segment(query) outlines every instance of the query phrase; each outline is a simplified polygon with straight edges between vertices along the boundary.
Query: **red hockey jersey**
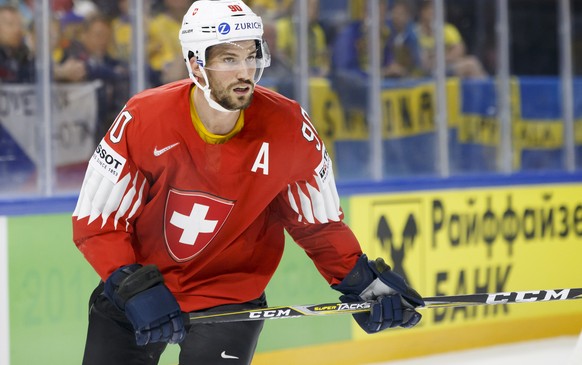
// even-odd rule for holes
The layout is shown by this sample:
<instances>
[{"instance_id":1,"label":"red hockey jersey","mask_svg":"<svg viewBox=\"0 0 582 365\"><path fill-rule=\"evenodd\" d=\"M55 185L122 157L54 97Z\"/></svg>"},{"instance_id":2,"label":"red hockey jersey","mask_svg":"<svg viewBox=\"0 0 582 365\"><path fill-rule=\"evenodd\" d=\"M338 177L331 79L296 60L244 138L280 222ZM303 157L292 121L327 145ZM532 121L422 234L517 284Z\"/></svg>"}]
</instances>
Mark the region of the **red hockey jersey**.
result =
<instances>
[{"instance_id":1,"label":"red hockey jersey","mask_svg":"<svg viewBox=\"0 0 582 365\"><path fill-rule=\"evenodd\" d=\"M119 267L134 263L157 265L164 277L166 284L176 297L183 311L192 311L229 303L245 302L260 297L277 267L283 252L285 229L313 260L319 271L330 284L338 283L352 268L361 253L360 246L352 232L343 222L330 159L307 114L298 104L266 88L256 87L251 106L244 111L244 128L222 145L205 143L193 125L190 110L191 80L183 80L141 93L130 99L98 146L90 160L73 218L73 241L103 280Z\"/></svg>"}]
</instances>

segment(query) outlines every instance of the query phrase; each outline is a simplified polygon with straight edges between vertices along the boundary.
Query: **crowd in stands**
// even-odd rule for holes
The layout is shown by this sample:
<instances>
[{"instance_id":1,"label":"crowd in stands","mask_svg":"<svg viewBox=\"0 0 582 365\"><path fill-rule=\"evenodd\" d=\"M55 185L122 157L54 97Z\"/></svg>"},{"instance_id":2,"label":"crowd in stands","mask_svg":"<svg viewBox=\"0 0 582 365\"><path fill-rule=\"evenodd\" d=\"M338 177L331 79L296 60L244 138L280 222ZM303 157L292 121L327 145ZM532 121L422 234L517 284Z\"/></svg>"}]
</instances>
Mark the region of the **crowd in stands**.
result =
<instances>
[{"instance_id":1,"label":"crowd in stands","mask_svg":"<svg viewBox=\"0 0 582 365\"><path fill-rule=\"evenodd\" d=\"M51 26L51 43L54 66L58 67L72 59L85 62L85 72L80 72L78 64L66 66L67 73L55 68L55 79L59 81L77 81L102 76L95 68L111 66L113 73L123 74L119 68L129 63L131 55L131 27L129 13L129 0L52 0L51 11L54 16ZM431 0L380 0L382 55L382 74L386 77L410 77L430 75L434 70L434 54L433 5ZM352 71L363 75L367 73L369 51L367 44L370 23L365 0L345 1L345 22L329 19L320 0L308 0L309 67L312 76L328 76L332 69ZM177 35L182 16L193 0L149 0L147 9L147 56L151 86L157 86L186 76ZM33 27L34 0L0 0L1 31L0 33L1 69L3 82L26 82L34 79L34 66L30 71L30 61L34 59L35 47ZM295 0L246 0L265 22L265 34L276 62L286 71L293 70L297 55ZM446 23L444 31L448 74L466 77L481 77L486 74L478 59L468 54L459 30L452 23ZM15 59L18 66L11 65Z\"/></svg>"},{"instance_id":2,"label":"crowd in stands","mask_svg":"<svg viewBox=\"0 0 582 365\"><path fill-rule=\"evenodd\" d=\"M365 88L369 65L370 15L366 0L343 1L345 17L339 19L328 13L331 1L319 0L307 0L308 22L308 54L310 77L327 77L331 79L335 89L340 95L344 92L349 93L352 100L356 94L365 100L366 94L365 90L357 91L359 87ZM435 74L434 6L432 0L380 0L376 15L380 18L381 61L381 76L387 79L430 77ZM265 35L273 57L271 69L265 71L265 76L271 76L279 80L278 85L282 91L292 90L290 74L296 69L297 61L297 8L294 0L249 0L249 4L260 13L265 22ZM444 26L446 70L447 76L455 76L467 78L482 78L488 75L480 61L474 56L468 54L463 38L455 25L448 23Z\"/></svg>"},{"instance_id":3,"label":"crowd in stands","mask_svg":"<svg viewBox=\"0 0 582 365\"><path fill-rule=\"evenodd\" d=\"M129 0L52 0L51 5L50 43L52 79L58 82L78 82L101 80L102 86L99 93L100 109L100 120L110 124L113 114L119 111L121 100L126 100L129 92L129 70L132 46ZM369 17L365 0L345 1L345 17L339 19L326 13L331 1L321 0L308 0L308 47L310 76L336 78L346 77L341 82L351 84L357 79L365 81L368 70ZM427 77L434 73L434 39L432 2L428 0L380 0L380 7L382 54L382 75L387 78ZM187 77L177 36L182 17L193 0L151 0L146 2L148 14L146 21L147 41L146 45L149 86L155 86ZM35 54L37 46L34 28L34 0L0 0L0 83L26 83L35 81ZM266 75L287 83L291 91L298 51L296 32L297 21L295 0L248 0L249 5L264 19L265 35L273 57L271 68L266 70ZM445 31L447 74L465 77L484 77L485 72L478 59L467 54L461 35L454 25L446 23Z\"/></svg>"}]
</instances>

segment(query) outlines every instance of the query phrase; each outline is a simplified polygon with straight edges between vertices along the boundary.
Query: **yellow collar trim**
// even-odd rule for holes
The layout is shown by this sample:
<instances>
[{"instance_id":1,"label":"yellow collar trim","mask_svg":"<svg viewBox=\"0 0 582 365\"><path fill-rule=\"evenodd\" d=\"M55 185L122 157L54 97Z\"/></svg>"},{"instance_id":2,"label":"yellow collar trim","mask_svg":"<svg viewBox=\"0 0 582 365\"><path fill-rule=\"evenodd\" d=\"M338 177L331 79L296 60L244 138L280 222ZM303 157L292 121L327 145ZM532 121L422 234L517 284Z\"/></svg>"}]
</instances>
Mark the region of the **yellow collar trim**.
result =
<instances>
[{"instance_id":1,"label":"yellow collar trim","mask_svg":"<svg viewBox=\"0 0 582 365\"><path fill-rule=\"evenodd\" d=\"M192 122L196 130L199 135L206 143L213 144L221 144L226 142L232 138L242 130L244 123L244 111L241 112L236 122L234 127L228 134L224 135L215 134L210 132L206 129L197 113L194 103L194 98L193 98L195 86L190 89L190 110Z\"/></svg>"}]
</instances>

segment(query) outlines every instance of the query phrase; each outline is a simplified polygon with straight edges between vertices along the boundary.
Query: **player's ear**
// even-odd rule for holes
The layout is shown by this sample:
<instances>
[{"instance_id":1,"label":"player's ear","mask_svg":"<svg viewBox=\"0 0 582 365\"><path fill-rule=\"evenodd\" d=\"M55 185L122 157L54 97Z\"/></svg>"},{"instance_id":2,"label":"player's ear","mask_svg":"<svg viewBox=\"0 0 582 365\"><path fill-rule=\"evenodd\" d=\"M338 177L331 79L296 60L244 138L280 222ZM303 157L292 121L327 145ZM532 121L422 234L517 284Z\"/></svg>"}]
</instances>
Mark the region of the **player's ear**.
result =
<instances>
[{"instance_id":1,"label":"player's ear","mask_svg":"<svg viewBox=\"0 0 582 365\"><path fill-rule=\"evenodd\" d=\"M192 72L197 81L203 86L207 85L206 84L206 81L202 74L199 64L196 62L194 57L193 57L189 60L192 71Z\"/></svg>"},{"instance_id":2,"label":"player's ear","mask_svg":"<svg viewBox=\"0 0 582 365\"><path fill-rule=\"evenodd\" d=\"M189 62L193 73L195 77L200 78L202 78L202 75L200 71L200 67L198 63L196 62L194 57L193 57L189 59Z\"/></svg>"}]
</instances>

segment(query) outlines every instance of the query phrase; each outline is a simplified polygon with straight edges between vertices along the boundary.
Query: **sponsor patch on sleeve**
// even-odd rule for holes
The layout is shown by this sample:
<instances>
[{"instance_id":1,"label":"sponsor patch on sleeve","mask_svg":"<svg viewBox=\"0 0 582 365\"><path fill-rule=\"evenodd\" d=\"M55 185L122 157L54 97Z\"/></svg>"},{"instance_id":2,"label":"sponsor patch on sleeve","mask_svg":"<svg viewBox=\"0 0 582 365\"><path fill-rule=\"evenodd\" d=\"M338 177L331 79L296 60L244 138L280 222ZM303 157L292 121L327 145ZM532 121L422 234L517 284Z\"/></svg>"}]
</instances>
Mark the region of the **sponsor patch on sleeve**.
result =
<instances>
[{"instance_id":1,"label":"sponsor patch on sleeve","mask_svg":"<svg viewBox=\"0 0 582 365\"><path fill-rule=\"evenodd\" d=\"M331 170L331 160L329 155L328 154L326 149L324 147L322 154L322 160L316 169L317 174L321 181L322 186L326 182L329 176L329 174Z\"/></svg>"},{"instance_id":2,"label":"sponsor patch on sleeve","mask_svg":"<svg viewBox=\"0 0 582 365\"><path fill-rule=\"evenodd\" d=\"M94 169L98 171L106 178L113 183L116 183L119 179L126 163L126 159L110 147L105 140L102 140L97 147L90 160L89 163Z\"/></svg>"}]
</instances>

